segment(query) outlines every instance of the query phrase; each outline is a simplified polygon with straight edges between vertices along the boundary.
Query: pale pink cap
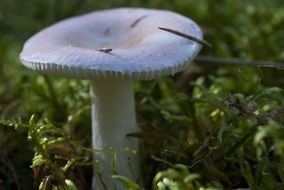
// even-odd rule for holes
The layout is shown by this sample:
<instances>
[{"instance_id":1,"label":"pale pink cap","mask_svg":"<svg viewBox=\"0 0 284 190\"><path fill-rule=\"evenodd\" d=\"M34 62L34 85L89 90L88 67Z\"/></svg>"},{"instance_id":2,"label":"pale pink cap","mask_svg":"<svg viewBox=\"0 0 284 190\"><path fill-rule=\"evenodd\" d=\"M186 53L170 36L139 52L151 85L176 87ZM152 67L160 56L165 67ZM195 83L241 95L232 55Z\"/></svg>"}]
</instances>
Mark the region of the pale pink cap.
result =
<instances>
[{"instance_id":1,"label":"pale pink cap","mask_svg":"<svg viewBox=\"0 0 284 190\"><path fill-rule=\"evenodd\" d=\"M119 8L92 12L88 14L67 19L57 23L41 31L29 39L25 44L20 56L22 63L29 68L47 74L72 78L91 79L111 78L141 80L153 79L163 75L173 74L186 68L190 61L196 56L202 46L197 43L167 32L159 30L158 27L170 28L195 37L202 40L202 32L195 22L190 19L170 11L138 8ZM110 52L105 52L97 51L102 48L112 48Z\"/></svg>"}]
</instances>

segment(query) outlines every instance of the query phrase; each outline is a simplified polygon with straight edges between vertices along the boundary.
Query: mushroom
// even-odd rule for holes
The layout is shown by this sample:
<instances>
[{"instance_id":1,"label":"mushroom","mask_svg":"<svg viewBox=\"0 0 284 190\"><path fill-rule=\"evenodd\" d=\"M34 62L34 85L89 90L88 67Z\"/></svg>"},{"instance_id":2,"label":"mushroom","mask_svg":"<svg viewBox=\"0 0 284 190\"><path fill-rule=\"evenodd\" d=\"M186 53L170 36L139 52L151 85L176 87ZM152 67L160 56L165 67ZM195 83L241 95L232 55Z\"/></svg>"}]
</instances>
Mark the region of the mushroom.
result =
<instances>
[{"instance_id":1,"label":"mushroom","mask_svg":"<svg viewBox=\"0 0 284 190\"><path fill-rule=\"evenodd\" d=\"M138 130L136 122L134 101L133 80L149 80L165 75L172 75L186 68L189 62L194 58L201 48L200 44L158 29L158 27L171 28L192 36L197 39L202 39L202 33L199 27L191 20L183 16L169 11L138 8L119 8L114 9L98 11L64 20L53 25L41 31L29 39L25 44L20 56L22 63L27 67L45 74L64 77L90 80L91 85L92 117L92 145L94 149L122 149L127 148L137 150L139 145L136 139L130 139L125 136ZM100 162L101 172L94 168L93 189L113 189L115 184L120 190L121 186L111 179L112 171L112 156L104 151L99 152L95 151L94 158ZM139 176L139 157L131 154L121 153L117 155L116 171L119 175L123 175L135 181Z\"/></svg>"}]
</instances>

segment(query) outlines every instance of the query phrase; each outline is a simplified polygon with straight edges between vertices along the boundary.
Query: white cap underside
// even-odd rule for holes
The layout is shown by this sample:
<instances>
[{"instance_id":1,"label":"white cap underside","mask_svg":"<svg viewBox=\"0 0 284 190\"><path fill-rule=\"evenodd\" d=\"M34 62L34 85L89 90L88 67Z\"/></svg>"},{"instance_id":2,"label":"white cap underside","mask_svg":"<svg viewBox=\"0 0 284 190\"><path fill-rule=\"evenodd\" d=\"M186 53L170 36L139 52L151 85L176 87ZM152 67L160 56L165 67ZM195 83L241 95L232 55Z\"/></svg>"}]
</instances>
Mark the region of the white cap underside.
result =
<instances>
[{"instance_id":1,"label":"white cap underside","mask_svg":"<svg viewBox=\"0 0 284 190\"><path fill-rule=\"evenodd\" d=\"M202 40L202 33L200 29L192 20L172 12L148 9L126 8L115 9L95 12L65 20L45 29L34 36L27 41L20 56L22 63L29 68L48 74L73 78L91 79L108 78L121 78L137 80L143 80L152 79L164 75L173 74L184 69L200 50L201 46L196 43L183 38L158 29L157 27L165 27L180 31L191 35ZM110 52L105 52L97 51L102 48L112 48Z\"/></svg>"}]
</instances>

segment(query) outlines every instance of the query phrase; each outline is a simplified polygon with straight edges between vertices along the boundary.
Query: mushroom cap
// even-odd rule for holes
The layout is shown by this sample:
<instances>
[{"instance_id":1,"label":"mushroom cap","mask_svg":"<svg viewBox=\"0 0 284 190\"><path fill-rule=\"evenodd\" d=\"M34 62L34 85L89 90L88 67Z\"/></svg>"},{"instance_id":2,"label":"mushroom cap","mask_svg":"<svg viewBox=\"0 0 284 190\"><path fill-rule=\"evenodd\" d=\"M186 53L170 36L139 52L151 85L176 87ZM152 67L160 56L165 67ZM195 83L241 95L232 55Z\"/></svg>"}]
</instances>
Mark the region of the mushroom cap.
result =
<instances>
[{"instance_id":1,"label":"mushroom cap","mask_svg":"<svg viewBox=\"0 0 284 190\"><path fill-rule=\"evenodd\" d=\"M62 76L71 78L92 79L98 79L105 78L109 79L116 78L125 79L144 80L156 78L163 75L173 74L184 69L192 59L196 56L202 46L197 43L158 29L158 27L170 28L193 36L202 40L202 33L199 27L190 19L173 12L162 10L135 8L119 8L106 10L97 11L63 20L37 33L26 42L20 56L22 63L27 67L42 73L58 76Z\"/></svg>"}]
</instances>

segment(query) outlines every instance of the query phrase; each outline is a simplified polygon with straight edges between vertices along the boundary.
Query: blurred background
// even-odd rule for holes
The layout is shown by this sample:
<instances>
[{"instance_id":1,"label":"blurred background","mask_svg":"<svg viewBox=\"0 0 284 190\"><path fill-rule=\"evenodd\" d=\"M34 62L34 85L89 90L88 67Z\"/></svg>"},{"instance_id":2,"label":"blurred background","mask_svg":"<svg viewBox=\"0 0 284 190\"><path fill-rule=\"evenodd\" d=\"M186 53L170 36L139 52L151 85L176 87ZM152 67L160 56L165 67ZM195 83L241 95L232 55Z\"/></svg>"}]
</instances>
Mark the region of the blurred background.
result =
<instances>
[{"instance_id":1,"label":"blurred background","mask_svg":"<svg viewBox=\"0 0 284 190\"><path fill-rule=\"evenodd\" d=\"M48 77L26 69L18 60L23 44L29 37L45 27L65 18L96 10L120 7L141 7L171 10L191 18L199 24L204 33L204 38L214 46L210 48L204 47L197 58L186 71L171 77L166 77L156 80L135 83L138 122L142 131L131 136L141 139L141 158L143 162L143 178L145 182L142 186L146 189L197 189L201 188L230 189L284 189L284 171L283 160L284 156L283 107L283 92L284 80L281 65L284 60L284 4L282 0L146 0L107 0L0 0L0 179L0 189L37 189L39 184L54 172L46 162L39 163L34 160L39 146L43 145L41 138L54 138L54 133L38 135L34 141L29 123L31 116L35 115L37 125L45 123L47 117L52 126L60 129L64 137L72 139L78 146L66 141L50 147L46 145L47 160L59 167L73 157L80 160L64 173L65 177L72 180L78 189L90 189L92 171L90 151L85 151L79 147L91 147L91 130L88 81L66 80L62 78ZM64 157L63 161L56 160L56 156ZM183 168L179 168L174 164L182 164ZM60 184L54 179L54 184ZM267 67L259 66L264 63ZM168 179L168 183L163 179Z\"/></svg>"}]
</instances>

